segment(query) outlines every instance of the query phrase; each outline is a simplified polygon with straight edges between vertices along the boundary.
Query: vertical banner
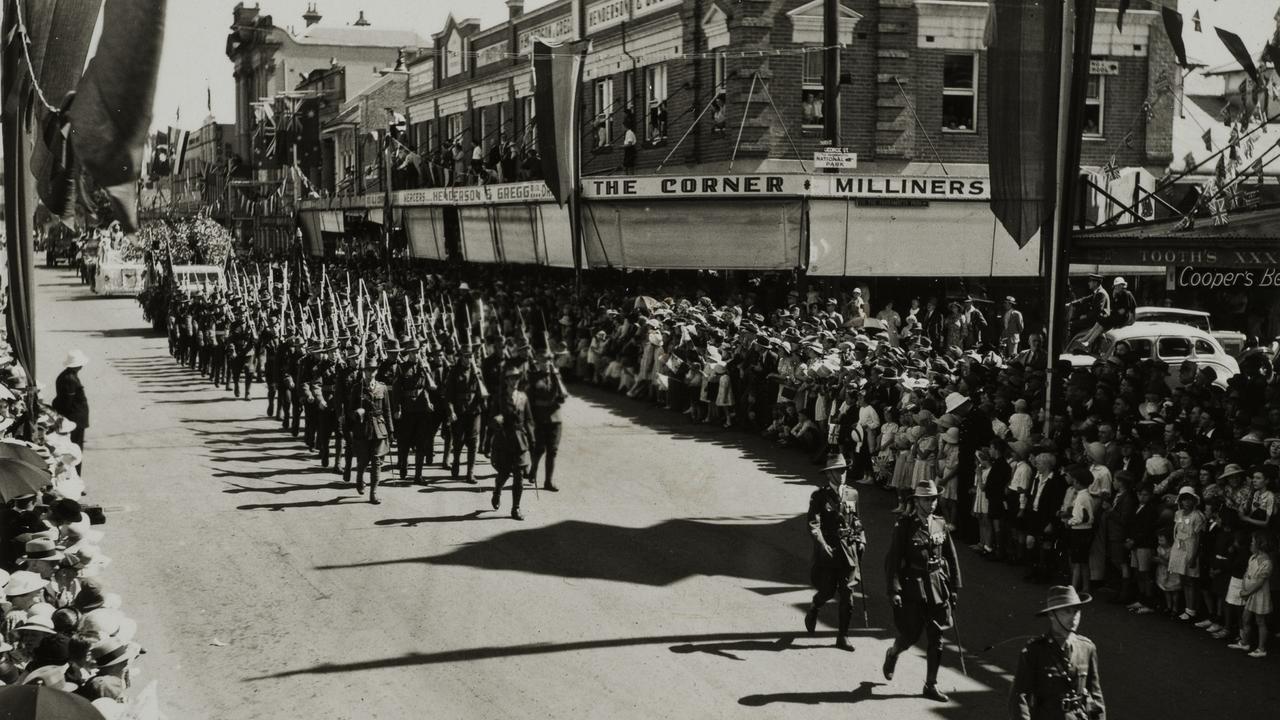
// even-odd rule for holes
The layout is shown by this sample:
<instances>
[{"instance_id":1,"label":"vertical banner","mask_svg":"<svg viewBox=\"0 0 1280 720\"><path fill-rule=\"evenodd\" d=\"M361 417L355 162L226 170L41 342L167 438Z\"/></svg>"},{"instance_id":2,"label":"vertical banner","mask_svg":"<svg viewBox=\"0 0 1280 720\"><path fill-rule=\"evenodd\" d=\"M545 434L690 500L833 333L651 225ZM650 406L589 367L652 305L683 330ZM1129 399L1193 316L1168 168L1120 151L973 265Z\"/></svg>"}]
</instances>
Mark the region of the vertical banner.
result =
<instances>
[{"instance_id":1,"label":"vertical banner","mask_svg":"<svg viewBox=\"0 0 1280 720\"><path fill-rule=\"evenodd\" d=\"M1056 156L1062 44L1062 12L1059 3L1024 0L993 0L994 21L987 56L989 91L988 133L992 212L1021 248L1052 219L1056 190Z\"/></svg>"},{"instance_id":2,"label":"vertical banner","mask_svg":"<svg viewBox=\"0 0 1280 720\"><path fill-rule=\"evenodd\" d=\"M534 99L538 150L545 182L558 203L563 205L574 192L578 169L578 95L585 55L589 51L590 41L573 42L553 46L536 39L533 43Z\"/></svg>"},{"instance_id":3,"label":"vertical banner","mask_svg":"<svg viewBox=\"0 0 1280 720\"><path fill-rule=\"evenodd\" d=\"M150 125L164 31L166 0L107 0L96 52L78 85L76 99L70 110L73 143L81 163L95 182L108 193L116 215L127 232L137 231L137 184L142 164L143 147Z\"/></svg>"}]
</instances>

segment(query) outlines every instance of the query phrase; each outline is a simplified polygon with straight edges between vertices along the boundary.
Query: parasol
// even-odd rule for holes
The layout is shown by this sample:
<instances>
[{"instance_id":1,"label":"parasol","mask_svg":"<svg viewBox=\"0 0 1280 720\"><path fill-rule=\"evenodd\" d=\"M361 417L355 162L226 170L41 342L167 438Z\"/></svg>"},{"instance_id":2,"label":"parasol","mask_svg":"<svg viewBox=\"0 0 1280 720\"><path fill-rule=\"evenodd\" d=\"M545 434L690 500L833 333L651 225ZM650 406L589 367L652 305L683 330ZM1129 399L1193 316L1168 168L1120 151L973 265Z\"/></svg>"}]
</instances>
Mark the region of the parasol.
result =
<instances>
[{"instance_id":1,"label":"parasol","mask_svg":"<svg viewBox=\"0 0 1280 720\"><path fill-rule=\"evenodd\" d=\"M86 699L69 693L38 685L20 685L0 688L0 717L15 720L104 720L104 716Z\"/></svg>"},{"instance_id":2,"label":"parasol","mask_svg":"<svg viewBox=\"0 0 1280 720\"><path fill-rule=\"evenodd\" d=\"M0 498L7 502L13 498L39 491L51 483L51 474L46 460L39 452L26 442L10 439L0 440Z\"/></svg>"},{"instance_id":3,"label":"parasol","mask_svg":"<svg viewBox=\"0 0 1280 720\"><path fill-rule=\"evenodd\" d=\"M667 309L668 307L665 303L649 296L638 296L635 302L635 309L642 309L652 313L660 309Z\"/></svg>"}]
</instances>

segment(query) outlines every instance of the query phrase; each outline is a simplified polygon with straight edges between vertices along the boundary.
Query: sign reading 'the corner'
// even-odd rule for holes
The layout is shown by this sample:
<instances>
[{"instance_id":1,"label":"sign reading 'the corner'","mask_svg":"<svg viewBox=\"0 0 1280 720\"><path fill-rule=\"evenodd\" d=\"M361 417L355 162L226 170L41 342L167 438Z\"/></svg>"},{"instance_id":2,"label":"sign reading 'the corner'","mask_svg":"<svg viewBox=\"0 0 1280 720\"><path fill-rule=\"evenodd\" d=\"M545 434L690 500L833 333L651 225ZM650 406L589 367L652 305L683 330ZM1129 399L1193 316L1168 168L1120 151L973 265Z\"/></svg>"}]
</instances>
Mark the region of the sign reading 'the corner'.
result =
<instances>
[{"instance_id":1,"label":"sign reading 'the corner'","mask_svg":"<svg viewBox=\"0 0 1280 720\"><path fill-rule=\"evenodd\" d=\"M583 179L583 195L590 198L691 197L725 196L777 196L800 195L805 192L805 177L761 174L754 175L698 176L650 176L590 179Z\"/></svg>"}]
</instances>

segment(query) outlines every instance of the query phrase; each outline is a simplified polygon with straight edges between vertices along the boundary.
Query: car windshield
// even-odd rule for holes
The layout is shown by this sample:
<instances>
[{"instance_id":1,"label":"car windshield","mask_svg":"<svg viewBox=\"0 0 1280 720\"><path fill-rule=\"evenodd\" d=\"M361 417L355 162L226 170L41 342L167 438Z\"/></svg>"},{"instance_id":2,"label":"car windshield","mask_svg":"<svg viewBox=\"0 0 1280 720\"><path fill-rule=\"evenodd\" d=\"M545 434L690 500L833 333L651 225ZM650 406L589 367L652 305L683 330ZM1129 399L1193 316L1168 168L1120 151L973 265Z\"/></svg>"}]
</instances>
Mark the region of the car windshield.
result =
<instances>
[{"instance_id":1,"label":"car windshield","mask_svg":"<svg viewBox=\"0 0 1280 720\"><path fill-rule=\"evenodd\" d=\"M1158 311L1145 311L1135 319L1145 322L1166 322L1180 324L1198 328L1207 332L1211 331L1210 322L1208 316L1196 314L1166 312Z\"/></svg>"}]
</instances>

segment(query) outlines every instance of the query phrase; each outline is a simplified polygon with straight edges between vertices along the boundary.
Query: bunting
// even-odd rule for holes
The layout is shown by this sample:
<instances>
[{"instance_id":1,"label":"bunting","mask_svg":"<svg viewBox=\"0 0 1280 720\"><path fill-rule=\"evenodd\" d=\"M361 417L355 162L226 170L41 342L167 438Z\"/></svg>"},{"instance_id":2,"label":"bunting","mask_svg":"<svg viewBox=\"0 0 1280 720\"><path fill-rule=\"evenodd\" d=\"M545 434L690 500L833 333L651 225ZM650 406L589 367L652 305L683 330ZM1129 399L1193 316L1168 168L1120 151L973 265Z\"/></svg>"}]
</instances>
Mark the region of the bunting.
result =
<instances>
[{"instance_id":1,"label":"bunting","mask_svg":"<svg viewBox=\"0 0 1280 720\"><path fill-rule=\"evenodd\" d=\"M1261 79L1258 69L1240 37L1236 34L1215 26L1216 33L1224 45L1253 82L1260 85Z\"/></svg>"},{"instance_id":2,"label":"bunting","mask_svg":"<svg viewBox=\"0 0 1280 720\"><path fill-rule=\"evenodd\" d=\"M1164 5L1161 10L1163 23L1180 67L1185 68L1189 67L1183 35L1183 20L1181 14L1172 8Z\"/></svg>"}]
</instances>

